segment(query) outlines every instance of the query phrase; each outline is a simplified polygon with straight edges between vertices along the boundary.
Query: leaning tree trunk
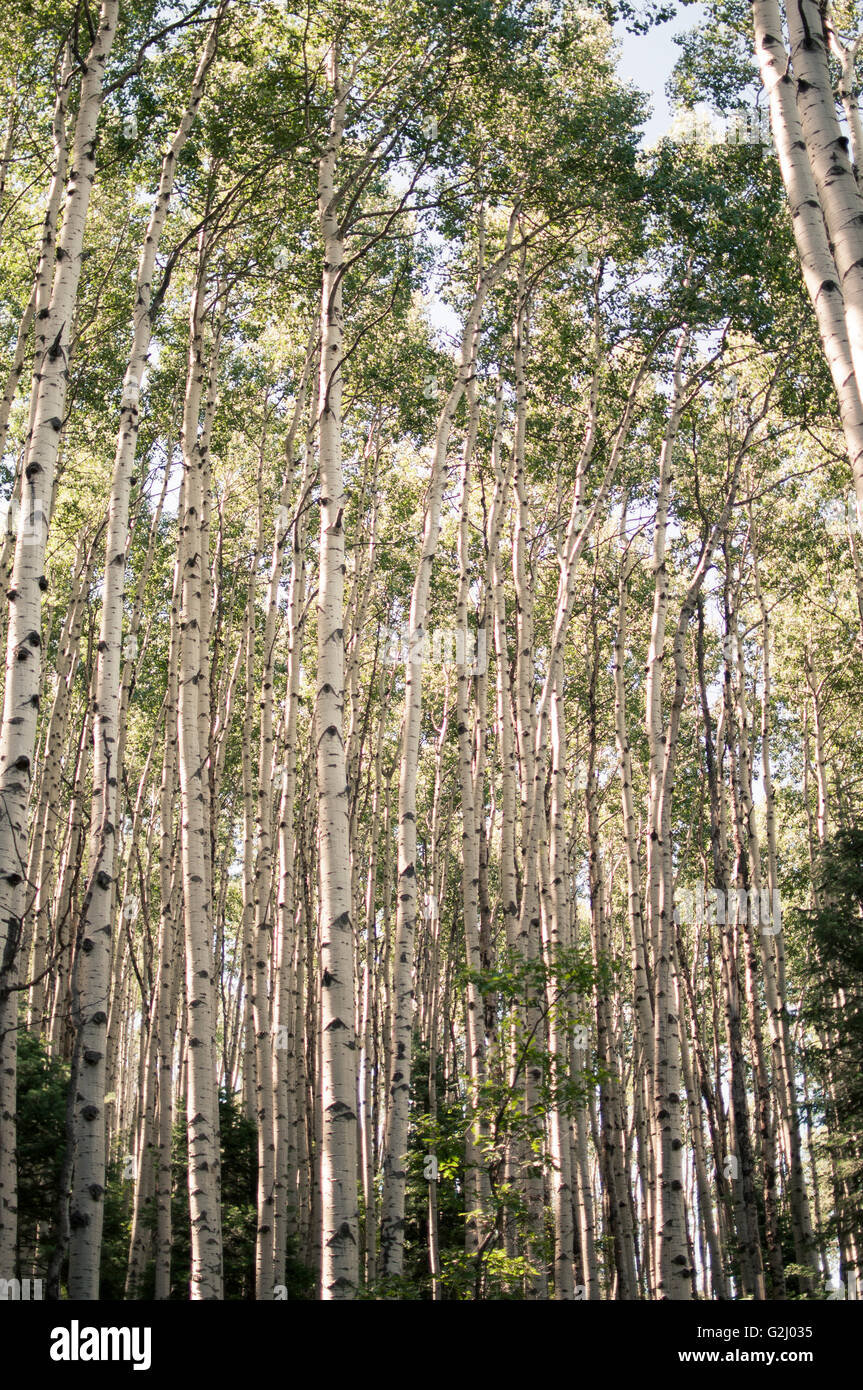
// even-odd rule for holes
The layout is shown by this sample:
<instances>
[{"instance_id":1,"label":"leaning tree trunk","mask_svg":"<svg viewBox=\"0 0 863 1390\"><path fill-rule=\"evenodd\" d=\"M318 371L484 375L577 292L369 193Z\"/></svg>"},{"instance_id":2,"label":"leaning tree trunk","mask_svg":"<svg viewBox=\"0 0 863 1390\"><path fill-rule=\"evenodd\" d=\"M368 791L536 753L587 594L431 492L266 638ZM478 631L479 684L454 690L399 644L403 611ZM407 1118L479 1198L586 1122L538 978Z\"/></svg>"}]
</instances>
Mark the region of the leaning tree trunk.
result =
<instances>
[{"instance_id":1,"label":"leaning tree trunk","mask_svg":"<svg viewBox=\"0 0 863 1390\"><path fill-rule=\"evenodd\" d=\"M68 384L71 331L81 270L84 231L95 174L95 142L105 69L115 36L119 0L103 0L97 32L87 55L74 134L71 172L50 302L47 309L45 341L50 344L34 375L31 431L27 442L18 528L10 587L4 699L0 740L0 1086L0 1269L14 1270L16 1240L15 1047L18 995L14 990L17 955L25 906L27 847L27 811L35 746L42 663L41 610L47 533Z\"/></svg>"},{"instance_id":2,"label":"leaning tree trunk","mask_svg":"<svg viewBox=\"0 0 863 1390\"><path fill-rule=\"evenodd\" d=\"M833 382L854 483L858 525L863 526L863 317L852 293L857 316L849 315L846 299L863 274L863 232L858 225L863 204L842 145L838 123L823 109L824 94L818 98L822 113L818 116L807 93L803 124L796 97L790 57L782 37L782 22L778 0L755 0L752 7L756 50L762 83L768 96L774 142L786 193L802 275L814 310L820 339ZM841 229L841 250L832 244L835 209L825 226L828 208L843 197L831 189L833 160L836 174L856 212ZM807 1L799 4L799 21L817 21L817 9ZM795 47L795 69L803 77L807 59L804 46ZM858 606L863 616L863 585L858 574ZM835 123L835 130L817 133L822 117L826 126ZM816 160L813 145L822 146Z\"/></svg>"}]
</instances>

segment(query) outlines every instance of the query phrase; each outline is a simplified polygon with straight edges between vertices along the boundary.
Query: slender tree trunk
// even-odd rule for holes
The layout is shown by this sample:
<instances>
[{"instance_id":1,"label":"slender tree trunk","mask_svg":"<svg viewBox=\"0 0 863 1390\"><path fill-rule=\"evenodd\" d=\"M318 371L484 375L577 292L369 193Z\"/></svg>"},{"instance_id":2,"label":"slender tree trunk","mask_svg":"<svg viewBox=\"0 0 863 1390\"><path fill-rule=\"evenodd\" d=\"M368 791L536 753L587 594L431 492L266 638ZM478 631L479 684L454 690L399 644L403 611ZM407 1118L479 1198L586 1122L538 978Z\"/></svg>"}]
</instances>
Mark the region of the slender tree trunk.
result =
<instances>
[{"instance_id":1,"label":"slender tree trunk","mask_svg":"<svg viewBox=\"0 0 863 1390\"><path fill-rule=\"evenodd\" d=\"M344 637L345 501L341 451L341 413L343 345L342 292L344 249L336 201L335 170L344 127L348 88L342 85L334 46L326 58L327 78L332 90L333 106L326 149L318 168L318 207L324 255L321 307L319 421L321 512L319 563L317 693L315 713L319 831L321 1038L323 1132L321 1138L322 1297L326 1300L354 1298L358 1279L358 1235L356 1113L358 1103L354 989L354 960L349 851L349 812L344 737Z\"/></svg>"},{"instance_id":2,"label":"slender tree trunk","mask_svg":"<svg viewBox=\"0 0 863 1390\"><path fill-rule=\"evenodd\" d=\"M193 1300L221 1299L223 1292L220 1193L220 1141L215 1056L215 999L211 901L208 889L207 844L210 830L206 820L204 786L206 751L200 740L199 697L202 678L201 615L208 598L203 585L210 568L202 553L202 519L208 467L208 445L204 435L199 436L199 416L207 375L204 358L203 303L206 281L206 250L203 246L191 305L188 371L183 424L184 509L181 518L182 593L180 623L180 668L178 710L178 752L181 811L181 851L186 962L186 1027L188 1039L187 1104L188 1170L192 1247L191 1296ZM212 348L216 362L219 343Z\"/></svg>"},{"instance_id":3,"label":"slender tree trunk","mask_svg":"<svg viewBox=\"0 0 863 1390\"><path fill-rule=\"evenodd\" d=\"M95 38L87 55L74 136L70 178L50 300L47 308L45 341L50 344L44 357L38 354L31 401L32 424L27 443L17 538L8 599L10 604L2 726L0 734L0 996L0 1267L11 1272L15 1267L17 1189L15 1123L17 992L17 955L25 906L27 849L27 808L32 775L42 668L41 605L46 582L43 570L56 467L68 384L71 331L81 270L84 232L95 173L95 144L104 73L116 31L118 0L103 0ZM101 1110L89 1117L101 1121Z\"/></svg>"}]
</instances>

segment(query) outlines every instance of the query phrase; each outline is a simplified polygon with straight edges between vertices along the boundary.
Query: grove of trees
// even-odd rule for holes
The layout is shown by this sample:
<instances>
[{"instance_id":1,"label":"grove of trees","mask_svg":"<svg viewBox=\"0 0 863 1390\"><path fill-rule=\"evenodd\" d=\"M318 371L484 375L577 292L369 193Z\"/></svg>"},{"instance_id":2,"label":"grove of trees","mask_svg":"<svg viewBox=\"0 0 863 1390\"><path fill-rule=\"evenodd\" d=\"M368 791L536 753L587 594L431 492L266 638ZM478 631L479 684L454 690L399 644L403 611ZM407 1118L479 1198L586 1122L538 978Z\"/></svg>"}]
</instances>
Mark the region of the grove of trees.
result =
<instances>
[{"instance_id":1,"label":"grove of trees","mask_svg":"<svg viewBox=\"0 0 863 1390\"><path fill-rule=\"evenodd\" d=\"M0 1294L38 1279L50 1300L771 1300L855 1297L863 1255L863 145L856 66L863 14L855 0L708 0L683 38L668 91L678 114L664 137L646 143L647 98L618 75L619 34L651 36L675 6L525 0L10 0L0 30L0 455L3 687L0 739Z\"/></svg>"}]
</instances>

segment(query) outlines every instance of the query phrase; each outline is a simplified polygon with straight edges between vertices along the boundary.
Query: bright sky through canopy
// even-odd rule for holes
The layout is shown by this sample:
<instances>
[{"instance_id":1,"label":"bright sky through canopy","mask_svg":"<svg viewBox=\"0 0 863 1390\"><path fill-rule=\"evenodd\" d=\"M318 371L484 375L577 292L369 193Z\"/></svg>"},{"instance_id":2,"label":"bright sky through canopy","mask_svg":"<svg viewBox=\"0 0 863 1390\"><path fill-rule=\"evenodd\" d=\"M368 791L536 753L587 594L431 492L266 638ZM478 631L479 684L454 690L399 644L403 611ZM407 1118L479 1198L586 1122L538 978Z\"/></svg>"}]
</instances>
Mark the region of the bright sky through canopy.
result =
<instances>
[{"instance_id":1,"label":"bright sky through canopy","mask_svg":"<svg viewBox=\"0 0 863 1390\"><path fill-rule=\"evenodd\" d=\"M665 87L680 53L679 47L674 43L674 37L696 28L703 13L703 5L697 4L681 9L673 19L652 29L646 35L628 34L623 23L618 21L614 29L615 36L622 47L618 68L621 77L635 84L642 91L650 95L653 112L645 124L643 140L644 145L651 145L668 129L672 118L671 107L666 95Z\"/></svg>"}]
</instances>

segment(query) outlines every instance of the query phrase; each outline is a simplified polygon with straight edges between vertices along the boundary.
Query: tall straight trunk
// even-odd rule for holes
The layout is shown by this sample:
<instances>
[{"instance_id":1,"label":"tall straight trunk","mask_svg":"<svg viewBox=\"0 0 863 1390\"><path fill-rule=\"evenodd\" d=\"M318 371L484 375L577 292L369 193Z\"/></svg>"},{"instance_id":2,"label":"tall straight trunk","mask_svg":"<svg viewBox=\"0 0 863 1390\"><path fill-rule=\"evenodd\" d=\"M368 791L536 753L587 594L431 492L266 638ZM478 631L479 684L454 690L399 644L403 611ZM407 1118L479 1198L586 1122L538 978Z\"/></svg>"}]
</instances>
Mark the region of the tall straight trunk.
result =
<instances>
[{"instance_id":1,"label":"tall straight trunk","mask_svg":"<svg viewBox=\"0 0 863 1390\"><path fill-rule=\"evenodd\" d=\"M683 363L691 335L684 325L677 340L673 368L673 395L660 456L659 477L651 566L655 576L649 648L646 667L645 720L649 754L649 781L647 834L647 910L654 966L653 989L653 1121L657 1166L657 1203L654 1233L654 1272L658 1276L657 1297L688 1299L690 1279L683 1224L682 1187L680 1179L681 1123L678 1017L672 1002L672 907L665 874L666 846L663 837L662 810L663 771L668 742L662 706L662 674L665 660L668 593L666 554L668 512L673 478L674 446L684 402Z\"/></svg>"},{"instance_id":2,"label":"tall straight trunk","mask_svg":"<svg viewBox=\"0 0 863 1390\"><path fill-rule=\"evenodd\" d=\"M420 559L412 590L409 620L409 641L399 781L398 834L398 892L393 987L394 999L390 1045L389 1102L384 1143L384 1183L381 1219L381 1271L385 1277L402 1275L403 1267L407 1143L414 998L413 984L414 944L417 909L416 852L417 839L416 799L422 708L422 667L419 655L425 634L431 577L438 542L448 446L456 411L474 372L480 333L480 320L487 293L509 264L516 214L512 214L502 255L488 267L484 263L484 236L480 236L480 264L474 297L464 325L457 375L438 419Z\"/></svg>"},{"instance_id":3,"label":"tall straight trunk","mask_svg":"<svg viewBox=\"0 0 863 1390\"><path fill-rule=\"evenodd\" d=\"M513 477L515 505L512 548L512 564L516 601L515 720L520 771L522 891L514 943L523 962L537 960L540 947L540 913L538 887L538 854L542 837L537 809L536 732L533 690L534 644L534 592L529 580L528 537L530 518L525 470L527 402L526 366L528 342L529 306L523 253L519 268L518 300L514 329L515 419ZM529 1300L544 1300L547 1296L547 1276L542 1248L544 1243L544 1196L541 1166L524 1134L517 1136L508 1159L517 1174L525 1209L527 1273L525 1293ZM514 1022L510 1070L519 1088L518 1102L529 1125L536 1123L542 1070L533 1058L518 1064L524 1037L536 1036L540 1043L541 1012L536 990L529 985L523 1006L518 1008Z\"/></svg>"},{"instance_id":4,"label":"tall straight trunk","mask_svg":"<svg viewBox=\"0 0 863 1390\"><path fill-rule=\"evenodd\" d=\"M743 1056L737 957L732 925L727 922L720 928L721 972L726 1040L731 1075L729 1120L731 1169L730 1174L732 1216L735 1230L741 1286L744 1295L764 1297L764 1292L758 1220L754 1199L752 1158ZM730 878L725 855L721 796L722 758L722 738L718 733L714 742L714 726L708 702L704 657L704 604L699 600L696 639L697 680L704 736L705 764L710 802L710 845L714 887L720 901L726 901ZM717 1153L717 1167L723 1156Z\"/></svg>"},{"instance_id":5,"label":"tall straight trunk","mask_svg":"<svg viewBox=\"0 0 863 1390\"><path fill-rule=\"evenodd\" d=\"M601 1146L600 1159L605 1177L605 1192L617 1285L616 1298L629 1302L637 1297L634 1233L629 1202L629 1176L626 1153L620 1066L611 1003L606 989L600 984L596 990L597 1050L603 1074L599 1089ZM611 960L606 892L599 843L599 815L595 761L598 725L596 688L599 665L599 654L595 628L588 694L589 741L586 796L591 926L594 958L597 963Z\"/></svg>"},{"instance_id":6,"label":"tall straight trunk","mask_svg":"<svg viewBox=\"0 0 863 1390\"><path fill-rule=\"evenodd\" d=\"M170 1292L172 1229L172 1142L173 1130L172 1075L174 1051L175 1013L178 992L177 943L174 927L177 913L180 874L172 811L177 788L177 731L176 712L178 696L176 643L172 642L165 713L165 744L160 792L160 906L157 1033L158 1092L155 1189L155 1299L167 1299Z\"/></svg>"},{"instance_id":7,"label":"tall straight trunk","mask_svg":"<svg viewBox=\"0 0 863 1390\"><path fill-rule=\"evenodd\" d=\"M43 356L38 355L31 402L31 427L26 448L19 521L10 587L3 712L0 730L0 797L4 806L0 824L0 1268L15 1270L17 1191L15 1122L16 1086L17 956L25 904L27 848L27 809L33 769L42 668L41 608L47 535L68 384L71 331L81 271L84 232L95 173L95 143L105 69L116 33L119 0L103 0L96 33L86 59L74 136L70 177L50 299L46 310L44 340L50 345Z\"/></svg>"},{"instance_id":8,"label":"tall straight trunk","mask_svg":"<svg viewBox=\"0 0 863 1390\"><path fill-rule=\"evenodd\" d=\"M335 172L343 133L348 89L341 85L337 55L333 46L326 57L326 76L332 90L333 104L327 143L318 171L318 207L324 259L321 295L319 434L321 506L319 566L316 725L319 855L322 1120L320 1163L322 1242L321 1292L325 1300L353 1299L358 1281L358 1226L356 1112L358 1103L354 987L354 959L349 848L349 812L344 736L344 639L345 501L342 462L342 371L343 349L342 294L344 244L336 199Z\"/></svg>"},{"instance_id":9,"label":"tall straight trunk","mask_svg":"<svg viewBox=\"0 0 863 1390\"><path fill-rule=\"evenodd\" d=\"M626 556L622 562L618 582L618 618L615 632L614 665L616 745L620 762L623 827L626 850L628 897L628 915L635 1015L640 1061L641 1079L652 1095L654 1076L654 1031L653 984L648 954L642 893L641 871L634 803L632 761L626 706L625 658L627 636L628 579L635 560ZM656 1136L654 1111L642 1108L640 1089L636 1104L643 1123L639 1133L643 1170L656 1164ZM653 1243L648 1240L646 1244L647 1266L655 1274ZM652 1204L655 1196L654 1185L649 1182L643 1190ZM621 535L625 524L625 510L621 518ZM656 1279L651 1276L651 1286L655 1287Z\"/></svg>"},{"instance_id":10,"label":"tall straight trunk","mask_svg":"<svg viewBox=\"0 0 863 1390\"><path fill-rule=\"evenodd\" d=\"M761 756L767 855L767 889L771 910L771 932L759 934L761 960L775 1083L786 1158L789 1167L788 1190L797 1265L809 1269L815 1265L815 1244L802 1160L797 1089L786 1003L784 934L774 929L782 923L772 922L772 907L779 895L775 811L770 755L771 683L771 633L767 607L761 590L756 533L750 517L750 537L756 598L761 616L763 674L761 709ZM761 858L752 787L752 771L747 762L747 775L743 788L747 818L753 881L752 885L760 894L763 882ZM811 1292L811 1279L802 1273L798 1278L801 1292ZM746 708L742 670L739 679L741 706Z\"/></svg>"},{"instance_id":11,"label":"tall straight trunk","mask_svg":"<svg viewBox=\"0 0 863 1390\"><path fill-rule=\"evenodd\" d=\"M574 1214L571 1160L565 1102L560 1093L565 1091L569 1060L566 1024L569 1016L569 997L566 991L560 993L556 968L560 953L569 941L569 921L568 870L565 816L566 734L562 664L558 670L552 694L550 725L551 741L551 798L549 814L549 866L545 942L546 959L550 968L548 1034L552 1085L558 1093L549 1113L549 1152L551 1172L551 1199L554 1227L554 1296L556 1301L571 1301L575 1297L574 1274Z\"/></svg>"},{"instance_id":12,"label":"tall straight trunk","mask_svg":"<svg viewBox=\"0 0 863 1390\"><path fill-rule=\"evenodd\" d=\"M76 582L62 632L56 666L57 687L42 746L42 775L34 813L28 878L35 890L30 916L32 923L31 985L28 1012L28 1025L37 1037L41 1031L49 982L48 961L52 929L52 901L58 847L56 843L63 806L62 791L64 756L68 756L67 740L71 699L79 666L79 644L85 613L97 536L87 543L76 578Z\"/></svg>"},{"instance_id":13,"label":"tall straight trunk","mask_svg":"<svg viewBox=\"0 0 863 1390\"><path fill-rule=\"evenodd\" d=\"M207 437L199 434L199 418L207 374L204 358L203 304L206 282L206 249L202 244L197 278L191 301L188 367L183 422L184 509L180 519L182 586L180 622L180 671L178 705L178 753L181 814L181 853L186 964L186 1028L188 1037L187 1102L188 1172L191 1227L191 1296L194 1301L220 1299L223 1295L221 1214L220 1205L220 1140L215 1057L215 998L211 900L208 891L207 841L210 835L205 812L204 780L206 751L200 740L199 703L203 658L201 639L202 606L209 601L203 583L210 566L202 555L202 519L209 466ZM213 349L215 362L219 343Z\"/></svg>"},{"instance_id":14,"label":"tall straight trunk","mask_svg":"<svg viewBox=\"0 0 863 1390\"><path fill-rule=\"evenodd\" d=\"M654 955L654 994L655 1056L654 1099L656 1110L659 1203L655 1234L659 1296L687 1301L693 1292L683 1199L680 1082L680 1021L675 999L673 911L674 868L671 844L671 814L681 717L686 694L687 674L685 649L690 620L720 536L724 534L734 503L741 466L755 431L768 407L772 384L765 390L762 409L750 419L731 463L722 512L702 540L701 553L686 588L672 644L674 687L667 723L663 719L659 671L665 655L665 616L667 609L667 578L665 567L667 505L672 473L671 453L682 406L682 359L689 336L684 328L675 355L674 392L661 462L660 505L654 539L655 597L648 662L646 722L651 761L648 843L649 908Z\"/></svg>"},{"instance_id":15,"label":"tall straight trunk","mask_svg":"<svg viewBox=\"0 0 863 1390\"><path fill-rule=\"evenodd\" d=\"M114 909L122 635L130 504L140 419L139 408L140 389L149 354L152 331L152 283L160 240L168 215L178 159L185 144L203 94L204 78L215 53L217 29L225 7L223 3L197 68L187 108L163 158L158 190L147 226L137 268L132 344L124 377L120 419L109 504L101 616L93 707L93 779L89 855L91 885L81 926L82 944L78 982L84 1066L78 1078L76 1100L76 1154L73 1183L69 1270L70 1297L87 1301L98 1297L106 1155L104 1125L105 1065L104 1029L110 969Z\"/></svg>"},{"instance_id":16,"label":"tall straight trunk","mask_svg":"<svg viewBox=\"0 0 863 1390\"><path fill-rule=\"evenodd\" d=\"M274 1002L273 1029L276 1040L274 1095L276 1144L274 1211L274 1283L283 1284L287 1237L296 1236L298 1223L297 1162L295 1131L296 1080L299 1064L297 1052L302 1039L296 1035L296 957L300 937L294 926L297 912L295 811L297 775L297 727L299 704L302 619L306 580L305 551L306 538L305 499L310 477L311 449L305 449L297 511L289 531L292 555L287 606L288 651L284 719L285 758L280 788L274 967Z\"/></svg>"},{"instance_id":17,"label":"tall straight trunk","mask_svg":"<svg viewBox=\"0 0 863 1390\"><path fill-rule=\"evenodd\" d=\"M476 805L471 712L471 673L469 661L457 661L457 711L459 788L462 812L462 899L466 963L471 976L466 986L466 1025L465 1040L469 1109L473 1116L477 1115L485 1074L485 1036L482 993L474 977L482 968L479 914L480 849L477 822L483 808ZM463 634L464 648L467 655L469 571L469 522L472 462L479 421L479 408L475 382L467 387L468 423L462 464L459 508L460 514L457 545L459 569L455 622L456 634ZM478 1125L474 1122L468 1126L465 1138L466 1192L466 1253L476 1251L482 1237L483 1209L487 1204L488 1182L482 1168Z\"/></svg>"},{"instance_id":18,"label":"tall straight trunk","mask_svg":"<svg viewBox=\"0 0 863 1390\"><path fill-rule=\"evenodd\" d=\"M361 1027L362 1069L360 1132L361 1167L365 1218L365 1279L368 1287L375 1282L377 1263L377 1197L375 1185L376 1123L378 1080L376 1023L379 1011L377 906L377 889L383 827L382 802L384 793L383 780L383 747L385 720L381 718L378 729L374 763L374 782L364 909L366 944L363 971L362 1023ZM387 682L381 672L379 695L382 711L390 705L395 673Z\"/></svg>"}]
</instances>

